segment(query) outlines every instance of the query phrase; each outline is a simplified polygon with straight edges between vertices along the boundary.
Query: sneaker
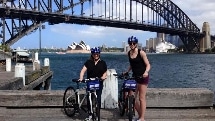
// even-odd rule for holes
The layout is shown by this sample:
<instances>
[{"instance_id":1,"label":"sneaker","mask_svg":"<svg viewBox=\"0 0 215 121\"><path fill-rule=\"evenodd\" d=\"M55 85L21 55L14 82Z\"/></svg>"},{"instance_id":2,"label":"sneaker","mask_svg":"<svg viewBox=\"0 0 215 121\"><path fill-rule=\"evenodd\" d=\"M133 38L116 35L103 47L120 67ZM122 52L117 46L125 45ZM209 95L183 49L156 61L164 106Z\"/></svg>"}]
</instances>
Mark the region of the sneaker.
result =
<instances>
[{"instance_id":1,"label":"sneaker","mask_svg":"<svg viewBox=\"0 0 215 121\"><path fill-rule=\"evenodd\" d=\"M137 120L135 121L142 121L139 119ZM144 119L144 121L145 121L145 120Z\"/></svg>"},{"instance_id":2,"label":"sneaker","mask_svg":"<svg viewBox=\"0 0 215 121\"><path fill-rule=\"evenodd\" d=\"M134 116L132 120L133 121L137 121L139 118Z\"/></svg>"},{"instance_id":3,"label":"sneaker","mask_svg":"<svg viewBox=\"0 0 215 121\"><path fill-rule=\"evenodd\" d=\"M137 121L139 119L137 118L133 118L132 121Z\"/></svg>"},{"instance_id":4,"label":"sneaker","mask_svg":"<svg viewBox=\"0 0 215 121\"><path fill-rule=\"evenodd\" d=\"M91 114L89 117L84 120L86 121L91 121L92 117Z\"/></svg>"}]
</instances>

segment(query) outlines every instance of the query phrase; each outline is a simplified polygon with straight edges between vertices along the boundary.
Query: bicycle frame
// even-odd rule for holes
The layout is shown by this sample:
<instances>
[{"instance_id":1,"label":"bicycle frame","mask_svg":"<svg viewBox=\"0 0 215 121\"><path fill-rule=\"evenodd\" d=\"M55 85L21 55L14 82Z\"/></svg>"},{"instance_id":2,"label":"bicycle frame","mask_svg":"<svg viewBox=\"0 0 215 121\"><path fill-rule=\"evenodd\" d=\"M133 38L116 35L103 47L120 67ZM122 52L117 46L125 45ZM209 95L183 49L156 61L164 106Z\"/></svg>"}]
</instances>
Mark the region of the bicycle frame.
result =
<instances>
[{"instance_id":1,"label":"bicycle frame","mask_svg":"<svg viewBox=\"0 0 215 121\"><path fill-rule=\"evenodd\" d=\"M118 76L121 80L122 78L124 82L121 88L120 92L120 96L121 100L119 98L119 103L120 115L123 116L126 111L126 113L129 119L129 121L131 121L133 116L135 115L135 107L134 109L135 101L135 96L136 82L134 78L132 77L127 76L129 75L124 76L126 75L116 75L118 74L114 75L114 76Z\"/></svg>"},{"instance_id":2,"label":"bicycle frame","mask_svg":"<svg viewBox=\"0 0 215 121\"><path fill-rule=\"evenodd\" d=\"M91 91L87 91L84 95L82 99L80 99L80 91L79 84L77 84L77 87L75 91L76 98L77 100L76 105L77 103L80 110L81 108L81 107L83 104L84 100L88 97L90 105L90 113L93 113L92 104L92 100L91 95L94 94L97 100L96 90Z\"/></svg>"},{"instance_id":3,"label":"bicycle frame","mask_svg":"<svg viewBox=\"0 0 215 121\"><path fill-rule=\"evenodd\" d=\"M74 88L71 86L67 87L67 88L64 93L63 102L64 110L66 115L70 117L74 116L76 112L77 113L81 113L78 111L81 109L85 111L85 113L92 115L92 117L93 121L97 120L100 121L100 108L97 97L96 90L99 90L100 84L100 80L96 78L97 79L87 79L80 81L76 79L71 80L74 82L76 82L76 88ZM86 90L86 94L85 92L82 99L82 97L80 91L80 83L85 83L87 84L86 88L82 88ZM87 111L83 106L83 104L86 99L87 99Z\"/></svg>"}]
</instances>

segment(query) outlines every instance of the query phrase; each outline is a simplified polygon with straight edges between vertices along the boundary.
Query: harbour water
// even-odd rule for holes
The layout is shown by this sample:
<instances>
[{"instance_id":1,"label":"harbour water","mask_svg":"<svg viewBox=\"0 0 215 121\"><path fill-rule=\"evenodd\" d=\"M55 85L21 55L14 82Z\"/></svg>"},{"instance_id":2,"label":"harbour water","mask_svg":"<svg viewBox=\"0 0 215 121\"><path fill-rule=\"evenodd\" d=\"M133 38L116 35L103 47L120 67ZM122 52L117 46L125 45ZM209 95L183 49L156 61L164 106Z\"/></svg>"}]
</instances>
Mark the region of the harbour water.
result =
<instances>
[{"instance_id":1,"label":"harbour water","mask_svg":"<svg viewBox=\"0 0 215 121\"><path fill-rule=\"evenodd\" d=\"M207 88L211 90L215 91L215 54L147 54L149 60L151 65L149 87L152 88ZM44 60L44 58L49 58L50 62L50 69L54 72L51 84L51 90L65 90L69 85L73 85L73 82L70 81L74 78L79 78L79 73L84 63L90 56L90 54L66 54L46 53L42 53L40 60ZM116 69L117 73L121 73L127 69L129 63L128 61L127 54L123 53L105 53L101 54L101 58L107 62L108 69ZM118 83L121 83L120 79Z\"/></svg>"}]
</instances>

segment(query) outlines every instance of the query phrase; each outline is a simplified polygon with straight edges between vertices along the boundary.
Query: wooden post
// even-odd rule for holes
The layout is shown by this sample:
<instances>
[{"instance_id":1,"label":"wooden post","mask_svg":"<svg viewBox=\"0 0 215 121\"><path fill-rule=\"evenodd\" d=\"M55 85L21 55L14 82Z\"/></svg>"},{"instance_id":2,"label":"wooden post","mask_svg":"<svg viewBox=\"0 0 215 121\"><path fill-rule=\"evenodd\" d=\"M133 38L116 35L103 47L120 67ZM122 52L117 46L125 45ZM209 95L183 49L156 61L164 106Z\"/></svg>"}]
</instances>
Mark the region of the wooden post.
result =
<instances>
[{"instance_id":1,"label":"wooden post","mask_svg":"<svg viewBox=\"0 0 215 121\"><path fill-rule=\"evenodd\" d=\"M51 90L51 77L47 79L44 83L45 83L44 88L44 90Z\"/></svg>"},{"instance_id":2,"label":"wooden post","mask_svg":"<svg viewBox=\"0 0 215 121\"><path fill-rule=\"evenodd\" d=\"M101 108L109 109L113 109L118 108L118 79L112 74L116 74L116 70L114 69L108 69L107 72L107 78L108 79L104 80L104 85L101 98Z\"/></svg>"},{"instance_id":3,"label":"wooden post","mask_svg":"<svg viewBox=\"0 0 215 121\"><path fill-rule=\"evenodd\" d=\"M40 83L39 85L32 89L35 90L40 90L40 88L41 88L43 83Z\"/></svg>"}]
</instances>

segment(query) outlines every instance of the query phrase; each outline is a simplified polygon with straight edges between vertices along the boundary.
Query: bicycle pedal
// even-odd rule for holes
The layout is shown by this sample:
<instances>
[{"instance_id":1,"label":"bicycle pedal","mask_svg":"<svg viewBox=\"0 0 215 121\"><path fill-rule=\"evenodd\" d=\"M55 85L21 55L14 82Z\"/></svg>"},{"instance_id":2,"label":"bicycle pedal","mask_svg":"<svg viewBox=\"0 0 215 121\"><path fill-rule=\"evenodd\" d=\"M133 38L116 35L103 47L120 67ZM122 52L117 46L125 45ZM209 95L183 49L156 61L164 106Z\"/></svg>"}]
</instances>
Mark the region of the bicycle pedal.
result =
<instances>
[{"instance_id":1,"label":"bicycle pedal","mask_svg":"<svg viewBox=\"0 0 215 121\"><path fill-rule=\"evenodd\" d=\"M92 116L89 116L89 117L84 120L86 121L91 121L92 120Z\"/></svg>"},{"instance_id":2,"label":"bicycle pedal","mask_svg":"<svg viewBox=\"0 0 215 121\"><path fill-rule=\"evenodd\" d=\"M94 121L98 121L98 117L94 118L93 117Z\"/></svg>"},{"instance_id":3,"label":"bicycle pedal","mask_svg":"<svg viewBox=\"0 0 215 121\"><path fill-rule=\"evenodd\" d=\"M80 113L77 109L75 112L76 113Z\"/></svg>"}]
</instances>

